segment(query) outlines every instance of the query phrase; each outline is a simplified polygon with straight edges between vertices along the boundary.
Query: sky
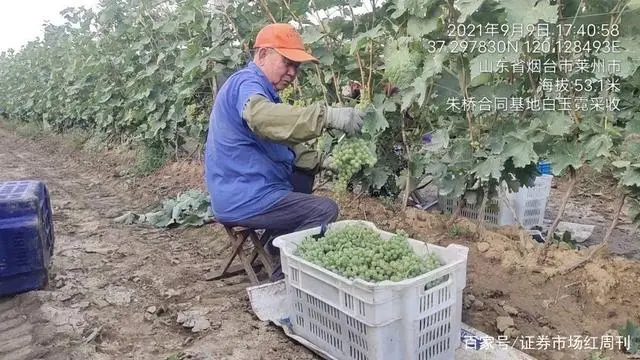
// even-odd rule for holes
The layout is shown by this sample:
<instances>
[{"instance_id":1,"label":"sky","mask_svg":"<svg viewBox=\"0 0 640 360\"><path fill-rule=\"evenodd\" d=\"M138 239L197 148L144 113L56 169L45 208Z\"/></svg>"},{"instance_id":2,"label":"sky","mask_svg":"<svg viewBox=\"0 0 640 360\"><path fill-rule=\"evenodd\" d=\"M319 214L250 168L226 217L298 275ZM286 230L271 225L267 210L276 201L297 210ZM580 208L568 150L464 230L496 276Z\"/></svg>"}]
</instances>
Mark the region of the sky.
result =
<instances>
[{"instance_id":1,"label":"sky","mask_svg":"<svg viewBox=\"0 0 640 360\"><path fill-rule=\"evenodd\" d=\"M7 50L11 48L19 50L21 46L32 40L42 35L42 26L47 20L54 24L60 24L65 21L59 13L64 9L70 7L78 7L82 6L96 8L100 0L0 0L0 52ZM356 13L361 13L365 9L369 10L367 6L361 9L356 9ZM310 19L314 22L312 16Z\"/></svg>"},{"instance_id":2,"label":"sky","mask_svg":"<svg viewBox=\"0 0 640 360\"><path fill-rule=\"evenodd\" d=\"M34 39L42 34L42 25L47 20L55 24L63 23L64 19L59 14L62 10L68 7L77 7L82 6L95 8L100 0L0 0L0 52L11 48L18 49L27 42Z\"/></svg>"}]
</instances>

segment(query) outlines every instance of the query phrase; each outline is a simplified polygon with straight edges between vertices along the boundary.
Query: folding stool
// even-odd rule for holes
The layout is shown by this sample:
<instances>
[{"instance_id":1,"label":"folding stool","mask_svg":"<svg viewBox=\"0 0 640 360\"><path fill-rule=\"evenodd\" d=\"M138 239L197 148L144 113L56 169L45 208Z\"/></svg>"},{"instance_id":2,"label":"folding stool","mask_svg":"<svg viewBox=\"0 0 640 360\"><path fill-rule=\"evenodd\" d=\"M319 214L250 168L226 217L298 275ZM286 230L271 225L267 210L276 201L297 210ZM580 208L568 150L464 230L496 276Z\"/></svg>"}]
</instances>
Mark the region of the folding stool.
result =
<instances>
[{"instance_id":1,"label":"folding stool","mask_svg":"<svg viewBox=\"0 0 640 360\"><path fill-rule=\"evenodd\" d=\"M231 252L224 266L218 273L209 279L211 280L222 279L237 275L244 270L250 278L252 285L259 285L260 283L256 274L263 267L266 269L269 276L273 273L273 265L271 256L266 251L263 245L270 237L271 231L265 230L259 239L256 230L240 226L229 226L223 224L228 235L231 245ZM254 246L250 257L247 257L243 250L246 243ZM237 256L241 260L241 265L230 266ZM258 258L261 261L257 262Z\"/></svg>"}]
</instances>

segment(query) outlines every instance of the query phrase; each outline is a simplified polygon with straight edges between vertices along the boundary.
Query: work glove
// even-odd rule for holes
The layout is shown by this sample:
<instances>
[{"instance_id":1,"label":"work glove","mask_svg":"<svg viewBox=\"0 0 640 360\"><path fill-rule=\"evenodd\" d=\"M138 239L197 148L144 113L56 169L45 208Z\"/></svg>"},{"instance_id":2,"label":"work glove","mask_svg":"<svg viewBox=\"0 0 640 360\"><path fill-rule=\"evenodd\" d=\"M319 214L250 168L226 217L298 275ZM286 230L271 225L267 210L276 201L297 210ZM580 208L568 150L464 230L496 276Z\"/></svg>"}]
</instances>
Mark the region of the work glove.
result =
<instances>
[{"instance_id":1,"label":"work glove","mask_svg":"<svg viewBox=\"0 0 640 360\"><path fill-rule=\"evenodd\" d=\"M352 107L327 107L326 114L326 123L328 127L341 130L351 136L358 132L360 132L364 122L365 113Z\"/></svg>"}]
</instances>

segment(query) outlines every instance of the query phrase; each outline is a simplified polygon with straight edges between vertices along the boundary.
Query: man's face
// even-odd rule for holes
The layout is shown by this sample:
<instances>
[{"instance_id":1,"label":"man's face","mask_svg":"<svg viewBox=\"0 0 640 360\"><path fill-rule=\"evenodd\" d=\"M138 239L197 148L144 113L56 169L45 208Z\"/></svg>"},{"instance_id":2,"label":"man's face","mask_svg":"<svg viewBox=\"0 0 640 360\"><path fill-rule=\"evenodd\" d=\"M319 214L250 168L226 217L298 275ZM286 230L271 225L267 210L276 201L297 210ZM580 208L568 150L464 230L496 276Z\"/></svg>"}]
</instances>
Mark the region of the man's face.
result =
<instances>
[{"instance_id":1,"label":"man's face","mask_svg":"<svg viewBox=\"0 0 640 360\"><path fill-rule=\"evenodd\" d=\"M284 57L272 49L260 49L258 55L258 63L270 81L278 91L283 90L293 82L297 74L298 70L300 64L292 61Z\"/></svg>"}]
</instances>

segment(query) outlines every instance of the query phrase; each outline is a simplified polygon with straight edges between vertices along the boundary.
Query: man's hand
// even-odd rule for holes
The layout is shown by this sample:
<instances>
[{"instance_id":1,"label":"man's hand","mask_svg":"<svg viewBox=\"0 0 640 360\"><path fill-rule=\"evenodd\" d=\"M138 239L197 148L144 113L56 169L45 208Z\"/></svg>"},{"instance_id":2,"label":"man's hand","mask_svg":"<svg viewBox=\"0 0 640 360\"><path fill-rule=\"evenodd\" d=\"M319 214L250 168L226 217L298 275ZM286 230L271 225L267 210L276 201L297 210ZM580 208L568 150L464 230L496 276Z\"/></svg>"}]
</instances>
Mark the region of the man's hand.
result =
<instances>
[{"instance_id":1,"label":"man's hand","mask_svg":"<svg viewBox=\"0 0 640 360\"><path fill-rule=\"evenodd\" d=\"M326 121L327 127L341 130L349 135L353 135L357 132L360 132L364 122L364 113L354 108L348 107L343 108L333 107L327 107L326 114Z\"/></svg>"}]
</instances>

